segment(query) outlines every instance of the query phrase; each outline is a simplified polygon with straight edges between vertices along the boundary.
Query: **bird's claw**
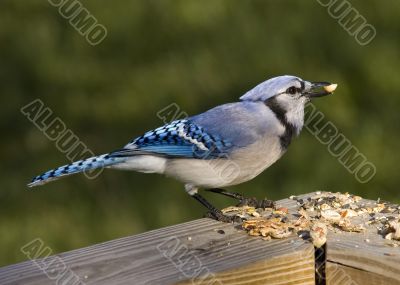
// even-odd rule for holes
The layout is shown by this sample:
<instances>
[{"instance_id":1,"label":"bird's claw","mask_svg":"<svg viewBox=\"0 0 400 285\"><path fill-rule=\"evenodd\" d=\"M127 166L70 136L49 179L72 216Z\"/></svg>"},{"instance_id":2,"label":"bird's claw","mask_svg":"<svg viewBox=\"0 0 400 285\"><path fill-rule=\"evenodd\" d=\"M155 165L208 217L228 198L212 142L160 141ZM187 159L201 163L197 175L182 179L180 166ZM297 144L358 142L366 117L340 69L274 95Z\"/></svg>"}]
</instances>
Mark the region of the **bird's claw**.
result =
<instances>
[{"instance_id":1,"label":"bird's claw","mask_svg":"<svg viewBox=\"0 0 400 285\"><path fill-rule=\"evenodd\" d=\"M207 192L208 191L226 196L235 199L239 201L238 207L247 206L251 206L257 208L271 208L275 209L275 202L271 200L265 199L264 199L260 201L253 197L251 198L244 197L242 194L231 192L221 189L207 189Z\"/></svg>"},{"instance_id":2,"label":"bird's claw","mask_svg":"<svg viewBox=\"0 0 400 285\"><path fill-rule=\"evenodd\" d=\"M207 212L205 216L205 217L213 219L221 222L228 223L241 223L245 220L240 217L235 215L230 216L226 215L225 215L221 212L214 213L212 212Z\"/></svg>"}]
</instances>

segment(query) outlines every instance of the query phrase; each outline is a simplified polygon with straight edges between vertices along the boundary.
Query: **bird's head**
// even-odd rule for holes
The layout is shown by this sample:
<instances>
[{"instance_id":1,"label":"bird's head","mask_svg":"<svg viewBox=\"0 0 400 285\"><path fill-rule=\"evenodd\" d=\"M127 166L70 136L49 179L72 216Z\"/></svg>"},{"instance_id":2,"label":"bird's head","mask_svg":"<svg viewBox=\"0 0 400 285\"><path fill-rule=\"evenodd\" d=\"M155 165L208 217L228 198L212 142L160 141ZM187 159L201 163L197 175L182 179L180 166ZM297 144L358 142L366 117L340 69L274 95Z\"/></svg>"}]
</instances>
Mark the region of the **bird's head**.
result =
<instances>
[{"instance_id":1,"label":"bird's head","mask_svg":"<svg viewBox=\"0 0 400 285\"><path fill-rule=\"evenodd\" d=\"M278 112L281 117L280 119L286 120L288 123L296 127L297 132L301 131L304 121L304 112L305 104L314 98L325 96L333 93L337 86L337 84L333 84L326 82L310 82L295 76L284 75L284 76L275 77L261 83L245 94L239 99L243 101L261 102L275 111L275 113Z\"/></svg>"}]
</instances>

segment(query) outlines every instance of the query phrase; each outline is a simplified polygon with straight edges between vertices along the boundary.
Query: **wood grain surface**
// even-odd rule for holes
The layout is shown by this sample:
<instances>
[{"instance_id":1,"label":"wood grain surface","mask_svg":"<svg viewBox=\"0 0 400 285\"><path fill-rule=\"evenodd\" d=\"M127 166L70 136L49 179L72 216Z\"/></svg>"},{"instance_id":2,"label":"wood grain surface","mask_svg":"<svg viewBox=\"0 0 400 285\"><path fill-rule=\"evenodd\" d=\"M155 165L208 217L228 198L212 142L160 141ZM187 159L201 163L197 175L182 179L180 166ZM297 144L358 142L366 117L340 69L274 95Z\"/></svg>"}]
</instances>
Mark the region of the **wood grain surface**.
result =
<instances>
[{"instance_id":1,"label":"wood grain surface","mask_svg":"<svg viewBox=\"0 0 400 285\"><path fill-rule=\"evenodd\" d=\"M202 219L157 230L134 236L119 239L57 255L66 265L69 270L79 277L81 284L173 284L185 281L190 284L194 279L196 284L314 284L314 250L312 245L294 236L288 239L280 240L265 241L260 238L250 237L243 231L235 228L230 224L225 224L208 219ZM40 260L36 262L29 261L18 264L0 268L0 284L56 284L57 280L64 277L50 279L37 264L41 264ZM47 271L52 270L52 264Z\"/></svg>"}]
</instances>

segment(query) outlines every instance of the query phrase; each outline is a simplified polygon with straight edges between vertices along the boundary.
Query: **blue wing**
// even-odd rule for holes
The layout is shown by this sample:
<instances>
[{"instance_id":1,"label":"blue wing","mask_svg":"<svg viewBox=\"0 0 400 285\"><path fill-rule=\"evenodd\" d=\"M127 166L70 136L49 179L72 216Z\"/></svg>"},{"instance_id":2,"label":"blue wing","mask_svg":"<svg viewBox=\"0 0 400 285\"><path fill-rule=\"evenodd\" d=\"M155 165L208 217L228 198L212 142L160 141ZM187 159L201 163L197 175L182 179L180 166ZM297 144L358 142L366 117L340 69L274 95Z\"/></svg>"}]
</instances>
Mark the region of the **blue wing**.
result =
<instances>
[{"instance_id":1,"label":"blue wing","mask_svg":"<svg viewBox=\"0 0 400 285\"><path fill-rule=\"evenodd\" d=\"M134 156L140 154L152 154L174 158L188 158L211 159L226 156L228 151L233 144L217 136L209 133L201 127L188 120L177 120L156 129L148 132L132 141L121 150L112 153L111 156L118 157Z\"/></svg>"}]
</instances>

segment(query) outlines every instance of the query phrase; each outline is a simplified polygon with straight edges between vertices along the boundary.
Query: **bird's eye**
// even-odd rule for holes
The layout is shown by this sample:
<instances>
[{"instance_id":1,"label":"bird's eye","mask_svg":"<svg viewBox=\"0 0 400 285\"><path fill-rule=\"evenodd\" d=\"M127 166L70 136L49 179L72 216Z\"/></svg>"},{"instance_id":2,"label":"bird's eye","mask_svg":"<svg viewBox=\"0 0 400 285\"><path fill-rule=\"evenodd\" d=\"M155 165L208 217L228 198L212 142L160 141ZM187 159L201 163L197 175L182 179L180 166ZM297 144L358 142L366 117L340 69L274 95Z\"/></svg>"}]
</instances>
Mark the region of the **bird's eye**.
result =
<instances>
[{"instance_id":1,"label":"bird's eye","mask_svg":"<svg viewBox=\"0 0 400 285\"><path fill-rule=\"evenodd\" d=\"M294 86L291 86L293 87L290 87L287 89L287 93L289 94L293 94L292 95L296 94L297 90L298 89Z\"/></svg>"}]
</instances>

